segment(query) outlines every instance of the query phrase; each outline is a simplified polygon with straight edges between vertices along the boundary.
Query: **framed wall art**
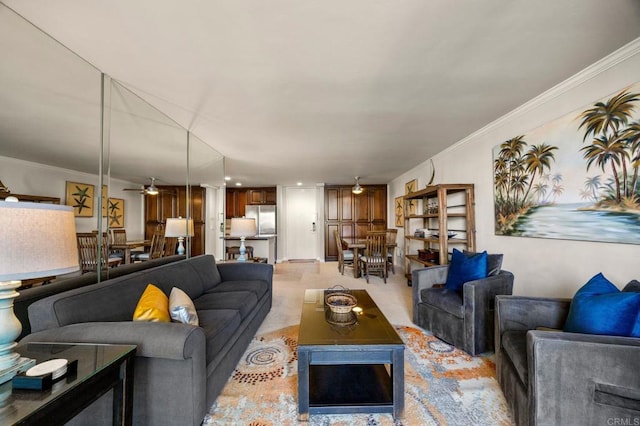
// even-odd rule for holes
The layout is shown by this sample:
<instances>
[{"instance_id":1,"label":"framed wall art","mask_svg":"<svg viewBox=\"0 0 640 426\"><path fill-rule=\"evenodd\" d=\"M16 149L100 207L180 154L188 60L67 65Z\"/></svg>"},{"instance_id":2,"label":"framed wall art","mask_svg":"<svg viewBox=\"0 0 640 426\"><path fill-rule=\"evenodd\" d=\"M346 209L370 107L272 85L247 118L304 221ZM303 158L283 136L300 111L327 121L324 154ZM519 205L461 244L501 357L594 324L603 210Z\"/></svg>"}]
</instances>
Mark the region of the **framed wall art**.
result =
<instances>
[{"instance_id":1,"label":"framed wall art","mask_svg":"<svg viewBox=\"0 0 640 426\"><path fill-rule=\"evenodd\" d=\"M66 183L66 195L65 204L73 207L75 216L78 217L92 217L94 208L94 192L95 188L94 185L68 181Z\"/></svg>"},{"instance_id":2,"label":"framed wall art","mask_svg":"<svg viewBox=\"0 0 640 426\"><path fill-rule=\"evenodd\" d=\"M395 226L398 227L403 227L404 225L404 197L400 196L395 198Z\"/></svg>"},{"instance_id":3,"label":"framed wall art","mask_svg":"<svg viewBox=\"0 0 640 426\"><path fill-rule=\"evenodd\" d=\"M405 194L409 194L418 190L418 179L413 179L405 184ZM417 208L418 200L409 200L407 206L407 215L413 215L417 214Z\"/></svg>"},{"instance_id":4,"label":"framed wall art","mask_svg":"<svg viewBox=\"0 0 640 426\"><path fill-rule=\"evenodd\" d=\"M496 235L640 244L640 83L637 83L531 131L508 140L493 148L495 231Z\"/></svg>"},{"instance_id":5,"label":"framed wall art","mask_svg":"<svg viewBox=\"0 0 640 426\"><path fill-rule=\"evenodd\" d=\"M125 199L113 198L108 198L107 204L108 216L108 228L124 228Z\"/></svg>"}]
</instances>

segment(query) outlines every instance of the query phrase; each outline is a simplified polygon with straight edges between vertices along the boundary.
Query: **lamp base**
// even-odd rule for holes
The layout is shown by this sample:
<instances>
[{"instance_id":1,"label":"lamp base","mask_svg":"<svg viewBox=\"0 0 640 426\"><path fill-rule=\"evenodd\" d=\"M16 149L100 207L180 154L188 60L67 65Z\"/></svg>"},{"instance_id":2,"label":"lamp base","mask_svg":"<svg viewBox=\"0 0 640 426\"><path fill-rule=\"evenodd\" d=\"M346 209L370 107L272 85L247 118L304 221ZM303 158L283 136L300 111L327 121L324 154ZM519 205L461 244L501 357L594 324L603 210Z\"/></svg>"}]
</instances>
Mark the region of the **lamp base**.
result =
<instances>
[{"instance_id":1,"label":"lamp base","mask_svg":"<svg viewBox=\"0 0 640 426\"><path fill-rule=\"evenodd\" d=\"M246 251L245 242L245 237L240 237L241 243L239 251L240 254L237 260L239 262L246 262L246 260L247 260L245 255Z\"/></svg>"},{"instance_id":2,"label":"lamp base","mask_svg":"<svg viewBox=\"0 0 640 426\"><path fill-rule=\"evenodd\" d=\"M177 251L178 255L184 255L185 253L185 248L183 244L184 238L185 237L179 237L178 240L178 246Z\"/></svg>"},{"instance_id":3,"label":"lamp base","mask_svg":"<svg viewBox=\"0 0 640 426\"><path fill-rule=\"evenodd\" d=\"M0 384L10 381L14 376L27 370L36 364L36 360L24 357L19 357L14 365L5 369L0 370Z\"/></svg>"}]
</instances>

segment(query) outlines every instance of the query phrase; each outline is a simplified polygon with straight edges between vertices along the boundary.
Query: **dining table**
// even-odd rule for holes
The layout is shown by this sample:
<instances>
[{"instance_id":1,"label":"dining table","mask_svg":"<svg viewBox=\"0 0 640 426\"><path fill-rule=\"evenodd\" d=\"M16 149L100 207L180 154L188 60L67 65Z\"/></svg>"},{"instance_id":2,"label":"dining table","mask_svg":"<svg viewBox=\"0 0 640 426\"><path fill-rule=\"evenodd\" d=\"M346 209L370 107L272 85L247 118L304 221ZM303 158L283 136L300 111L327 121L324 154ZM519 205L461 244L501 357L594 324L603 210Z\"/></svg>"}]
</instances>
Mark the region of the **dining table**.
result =
<instances>
[{"instance_id":1,"label":"dining table","mask_svg":"<svg viewBox=\"0 0 640 426\"><path fill-rule=\"evenodd\" d=\"M353 240L343 239L347 244L347 249L352 250L354 255L354 263L353 268L354 274L354 278L359 278L360 276L359 257L359 253L361 249L364 253L364 249L366 248L366 239L351 239ZM387 246L387 251L391 248L397 247L397 243L388 243Z\"/></svg>"},{"instance_id":2,"label":"dining table","mask_svg":"<svg viewBox=\"0 0 640 426\"><path fill-rule=\"evenodd\" d=\"M128 241L124 243L113 244L109 245L111 250L122 250L124 254L124 263L127 264L131 263L131 250L136 248L143 247L147 247L151 245L151 240L135 240L133 241Z\"/></svg>"}]
</instances>

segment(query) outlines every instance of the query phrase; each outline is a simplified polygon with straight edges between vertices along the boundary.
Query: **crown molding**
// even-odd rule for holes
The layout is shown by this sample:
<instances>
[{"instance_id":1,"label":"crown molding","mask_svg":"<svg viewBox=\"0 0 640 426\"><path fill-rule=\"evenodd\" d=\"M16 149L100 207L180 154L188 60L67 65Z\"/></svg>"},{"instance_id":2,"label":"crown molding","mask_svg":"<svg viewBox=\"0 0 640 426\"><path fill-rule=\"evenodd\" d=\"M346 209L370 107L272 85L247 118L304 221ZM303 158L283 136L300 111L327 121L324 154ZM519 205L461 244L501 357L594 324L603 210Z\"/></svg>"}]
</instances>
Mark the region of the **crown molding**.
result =
<instances>
[{"instance_id":1,"label":"crown molding","mask_svg":"<svg viewBox=\"0 0 640 426\"><path fill-rule=\"evenodd\" d=\"M552 100L594 78L608 70L640 53L640 38L637 38L624 46L558 84L490 123L459 141L443 151L442 153L455 149L464 144L474 139L499 127L504 123L514 118L522 115Z\"/></svg>"}]
</instances>

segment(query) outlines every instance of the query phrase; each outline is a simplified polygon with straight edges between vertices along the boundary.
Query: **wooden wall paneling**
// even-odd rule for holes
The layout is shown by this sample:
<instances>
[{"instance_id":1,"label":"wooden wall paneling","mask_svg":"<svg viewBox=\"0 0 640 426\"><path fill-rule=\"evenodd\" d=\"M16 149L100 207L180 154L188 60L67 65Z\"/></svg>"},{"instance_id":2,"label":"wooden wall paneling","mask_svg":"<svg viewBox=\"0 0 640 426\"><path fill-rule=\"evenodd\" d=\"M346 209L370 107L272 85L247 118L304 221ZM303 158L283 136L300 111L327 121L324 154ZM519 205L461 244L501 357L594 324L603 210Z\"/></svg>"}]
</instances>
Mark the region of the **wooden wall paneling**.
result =
<instances>
[{"instance_id":1,"label":"wooden wall paneling","mask_svg":"<svg viewBox=\"0 0 640 426\"><path fill-rule=\"evenodd\" d=\"M325 261L337 260L337 255L333 233L333 229L338 229L341 237L346 240L353 240L364 239L368 230L382 230L387 228L386 217L387 208L386 191L386 185L373 185L364 187L365 191L359 195L352 194L350 185L326 185L325 190Z\"/></svg>"}]
</instances>

